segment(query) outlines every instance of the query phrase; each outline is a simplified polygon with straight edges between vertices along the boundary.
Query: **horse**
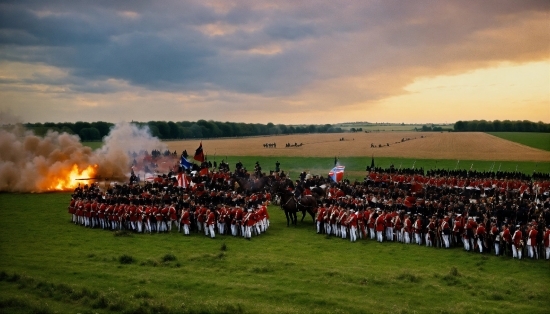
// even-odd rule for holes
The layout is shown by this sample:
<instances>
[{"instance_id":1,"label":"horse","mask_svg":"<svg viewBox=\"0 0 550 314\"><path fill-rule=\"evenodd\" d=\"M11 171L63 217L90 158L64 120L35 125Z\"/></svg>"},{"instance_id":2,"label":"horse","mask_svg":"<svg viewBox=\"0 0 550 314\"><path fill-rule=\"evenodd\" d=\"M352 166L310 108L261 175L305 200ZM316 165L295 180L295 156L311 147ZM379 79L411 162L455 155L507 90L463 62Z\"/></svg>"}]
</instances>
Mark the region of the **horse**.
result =
<instances>
[{"instance_id":1,"label":"horse","mask_svg":"<svg viewBox=\"0 0 550 314\"><path fill-rule=\"evenodd\" d=\"M248 179L240 177L234 177L234 179L238 184L240 188L248 193L252 193L263 192L266 188L266 187L271 185L271 178L268 176L263 176L257 179Z\"/></svg>"},{"instance_id":2,"label":"horse","mask_svg":"<svg viewBox=\"0 0 550 314\"><path fill-rule=\"evenodd\" d=\"M315 211L317 207L317 200L312 196L304 196L297 200L294 196L292 192L287 189L287 182L276 181L278 182L273 183L271 193L280 197L280 207L284 210L287 221L287 228L291 223L295 225L297 224L297 212L300 211L302 212L301 222L303 222L307 211L311 216L313 221L315 221Z\"/></svg>"}]
</instances>

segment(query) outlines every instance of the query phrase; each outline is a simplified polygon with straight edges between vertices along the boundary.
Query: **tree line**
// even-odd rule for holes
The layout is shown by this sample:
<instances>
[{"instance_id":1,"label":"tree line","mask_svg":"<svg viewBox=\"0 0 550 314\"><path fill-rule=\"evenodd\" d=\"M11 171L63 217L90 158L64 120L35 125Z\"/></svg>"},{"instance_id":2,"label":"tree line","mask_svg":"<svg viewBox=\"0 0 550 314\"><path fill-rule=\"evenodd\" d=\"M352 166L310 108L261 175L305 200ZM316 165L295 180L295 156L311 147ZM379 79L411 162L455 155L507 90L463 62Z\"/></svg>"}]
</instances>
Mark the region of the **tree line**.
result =
<instances>
[{"instance_id":1,"label":"tree line","mask_svg":"<svg viewBox=\"0 0 550 314\"><path fill-rule=\"evenodd\" d=\"M544 123L540 121L538 122L533 122L526 120L520 120L514 121L506 120L502 121L498 120L491 121L481 120L474 120L472 121L457 121L454 125L454 131L459 132L469 132L473 131L484 132L533 132L550 133L550 124Z\"/></svg>"},{"instance_id":2,"label":"tree line","mask_svg":"<svg viewBox=\"0 0 550 314\"><path fill-rule=\"evenodd\" d=\"M132 121L132 123L141 127L147 126L150 130L152 135L162 139L180 139L233 137L256 136L286 134L323 133L338 133L343 131L340 127L336 127L330 124L318 125L290 125L267 123L268 124L224 122L199 120L195 122L188 121L174 122L159 121L137 122ZM64 132L78 135L82 141L97 141L108 135L110 130L115 124L101 121L95 122L84 122L80 121L75 123L66 122L62 123L54 123L50 122L42 123L29 123L25 124L26 128L32 130L38 135L45 135L49 130L53 131Z\"/></svg>"}]
</instances>

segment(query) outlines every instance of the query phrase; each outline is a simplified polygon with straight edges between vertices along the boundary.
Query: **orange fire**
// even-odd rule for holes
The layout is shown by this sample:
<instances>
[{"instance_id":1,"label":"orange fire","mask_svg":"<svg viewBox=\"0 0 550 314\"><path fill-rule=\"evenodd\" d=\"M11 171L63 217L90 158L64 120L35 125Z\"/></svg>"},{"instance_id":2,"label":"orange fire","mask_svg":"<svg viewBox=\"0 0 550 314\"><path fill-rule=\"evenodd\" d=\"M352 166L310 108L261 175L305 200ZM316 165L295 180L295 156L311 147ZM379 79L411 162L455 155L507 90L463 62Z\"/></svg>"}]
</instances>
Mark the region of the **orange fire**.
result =
<instances>
[{"instance_id":1,"label":"orange fire","mask_svg":"<svg viewBox=\"0 0 550 314\"><path fill-rule=\"evenodd\" d=\"M56 173L49 181L49 187L46 189L51 191L55 190L60 191L72 190L76 188L79 184L83 185L92 183L95 176L97 172L97 165L91 165L82 170L81 171L76 163L71 168L66 171L61 171L61 173Z\"/></svg>"}]
</instances>

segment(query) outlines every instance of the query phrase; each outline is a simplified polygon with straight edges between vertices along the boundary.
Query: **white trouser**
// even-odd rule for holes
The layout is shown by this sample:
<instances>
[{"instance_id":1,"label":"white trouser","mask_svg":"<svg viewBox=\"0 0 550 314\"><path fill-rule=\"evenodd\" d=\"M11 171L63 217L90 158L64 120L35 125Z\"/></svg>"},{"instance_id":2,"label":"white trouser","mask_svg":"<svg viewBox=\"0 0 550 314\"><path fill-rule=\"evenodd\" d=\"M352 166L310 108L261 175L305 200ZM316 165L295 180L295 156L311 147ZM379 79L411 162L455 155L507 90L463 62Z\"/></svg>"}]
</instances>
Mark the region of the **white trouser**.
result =
<instances>
[{"instance_id":1,"label":"white trouser","mask_svg":"<svg viewBox=\"0 0 550 314\"><path fill-rule=\"evenodd\" d=\"M375 239L375 229L373 228L369 228L370 234L370 239Z\"/></svg>"},{"instance_id":2,"label":"white trouser","mask_svg":"<svg viewBox=\"0 0 550 314\"><path fill-rule=\"evenodd\" d=\"M319 221L317 221L317 233L321 233L321 222Z\"/></svg>"},{"instance_id":3,"label":"white trouser","mask_svg":"<svg viewBox=\"0 0 550 314\"><path fill-rule=\"evenodd\" d=\"M464 241L463 240L464 245L464 249L467 251L471 250L470 249L469 239L463 239Z\"/></svg>"},{"instance_id":4,"label":"white trouser","mask_svg":"<svg viewBox=\"0 0 550 314\"><path fill-rule=\"evenodd\" d=\"M431 241L429 233L426 233L425 238L426 246L428 247L432 246L432 241Z\"/></svg>"},{"instance_id":5,"label":"white trouser","mask_svg":"<svg viewBox=\"0 0 550 314\"><path fill-rule=\"evenodd\" d=\"M514 258L516 258L521 259L522 255L522 249L518 250L518 248L516 248L515 244L512 244L513 259Z\"/></svg>"},{"instance_id":6,"label":"white trouser","mask_svg":"<svg viewBox=\"0 0 550 314\"><path fill-rule=\"evenodd\" d=\"M355 226L351 226L350 231L350 240L351 242L355 242L356 240L356 236L357 228Z\"/></svg>"},{"instance_id":7,"label":"white trouser","mask_svg":"<svg viewBox=\"0 0 550 314\"><path fill-rule=\"evenodd\" d=\"M500 244L497 242L495 242L494 245L495 250L495 254L496 256L500 255Z\"/></svg>"},{"instance_id":8,"label":"white trouser","mask_svg":"<svg viewBox=\"0 0 550 314\"><path fill-rule=\"evenodd\" d=\"M251 238L251 228L252 227L246 226L244 230L244 233L243 234L245 238Z\"/></svg>"},{"instance_id":9,"label":"white trouser","mask_svg":"<svg viewBox=\"0 0 550 314\"><path fill-rule=\"evenodd\" d=\"M207 222L203 223L204 225L203 224L205 235L208 236L209 234L209 226L205 223Z\"/></svg>"},{"instance_id":10,"label":"white trouser","mask_svg":"<svg viewBox=\"0 0 550 314\"><path fill-rule=\"evenodd\" d=\"M183 227L183 231L185 235L189 235L190 233L189 228L190 230L189 226L190 227L188 224L184 224Z\"/></svg>"},{"instance_id":11,"label":"white trouser","mask_svg":"<svg viewBox=\"0 0 550 314\"><path fill-rule=\"evenodd\" d=\"M341 236L343 239L347 238L347 229L346 227L342 225L341 227L340 225L340 232Z\"/></svg>"},{"instance_id":12,"label":"white trouser","mask_svg":"<svg viewBox=\"0 0 550 314\"><path fill-rule=\"evenodd\" d=\"M449 235L446 235L444 234L442 235L445 247L445 248L449 248L450 246L449 239Z\"/></svg>"},{"instance_id":13,"label":"white trouser","mask_svg":"<svg viewBox=\"0 0 550 314\"><path fill-rule=\"evenodd\" d=\"M386 237L387 241L393 241L393 227L387 227L386 230Z\"/></svg>"},{"instance_id":14,"label":"white trouser","mask_svg":"<svg viewBox=\"0 0 550 314\"><path fill-rule=\"evenodd\" d=\"M211 238L215 238L214 224L212 224L208 226L209 231L210 235Z\"/></svg>"},{"instance_id":15,"label":"white trouser","mask_svg":"<svg viewBox=\"0 0 550 314\"><path fill-rule=\"evenodd\" d=\"M483 244L480 238L478 238L477 241L478 246L480 254L481 253L483 253Z\"/></svg>"},{"instance_id":16,"label":"white trouser","mask_svg":"<svg viewBox=\"0 0 550 314\"><path fill-rule=\"evenodd\" d=\"M403 236L404 238L404 240L403 240L405 244L410 244L410 233L408 232L404 232Z\"/></svg>"},{"instance_id":17,"label":"white trouser","mask_svg":"<svg viewBox=\"0 0 550 314\"><path fill-rule=\"evenodd\" d=\"M421 234L419 233L415 233L415 243L418 243L416 244L421 245Z\"/></svg>"},{"instance_id":18,"label":"white trouser","mask_svg":"<svg viewBox=\"0 0 550 314\"><path fill-rule=\"evenodd\" d=\"M377 241L379 242L383 242L383 231L378 231L376 232L377 236Z\"/></svg>"},{"instance_id":19,"label":"white trouser","mask_svg":"<svg viewBox=\"0 0 550 314\"><path fill-rule=\"evenodd\" d=\"M549 260L550 258L550 247L546 247L545 250L546 255L545 253L545 255L547 260Z\"/></svg>"}]
</instances>

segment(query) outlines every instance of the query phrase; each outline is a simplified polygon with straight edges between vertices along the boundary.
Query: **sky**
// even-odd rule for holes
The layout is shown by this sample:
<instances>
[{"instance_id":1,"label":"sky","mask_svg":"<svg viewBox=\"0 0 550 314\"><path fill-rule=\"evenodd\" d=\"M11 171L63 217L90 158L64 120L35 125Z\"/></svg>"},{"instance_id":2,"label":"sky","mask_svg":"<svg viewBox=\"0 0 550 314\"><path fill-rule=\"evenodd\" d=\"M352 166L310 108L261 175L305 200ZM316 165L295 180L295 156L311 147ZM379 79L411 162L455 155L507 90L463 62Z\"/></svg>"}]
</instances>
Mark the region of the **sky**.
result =
<instances>
[{"instance_id":1,"label":"sky","mask_svg":"<svg viewBox=\"0 0 550 314\"><path fill-rule=\"evenodd\" d=\"M524 120L550 122L550 1L465 0L451 1L368 1L285 1L232 1L178 0L156 1L3 0L0 4L0 120L19 120L13 122L140 121L196 121L200 119L249 123L318 124L361 121L404 123L451 123L461 120Z\"/></svg>"}]
</instances>

